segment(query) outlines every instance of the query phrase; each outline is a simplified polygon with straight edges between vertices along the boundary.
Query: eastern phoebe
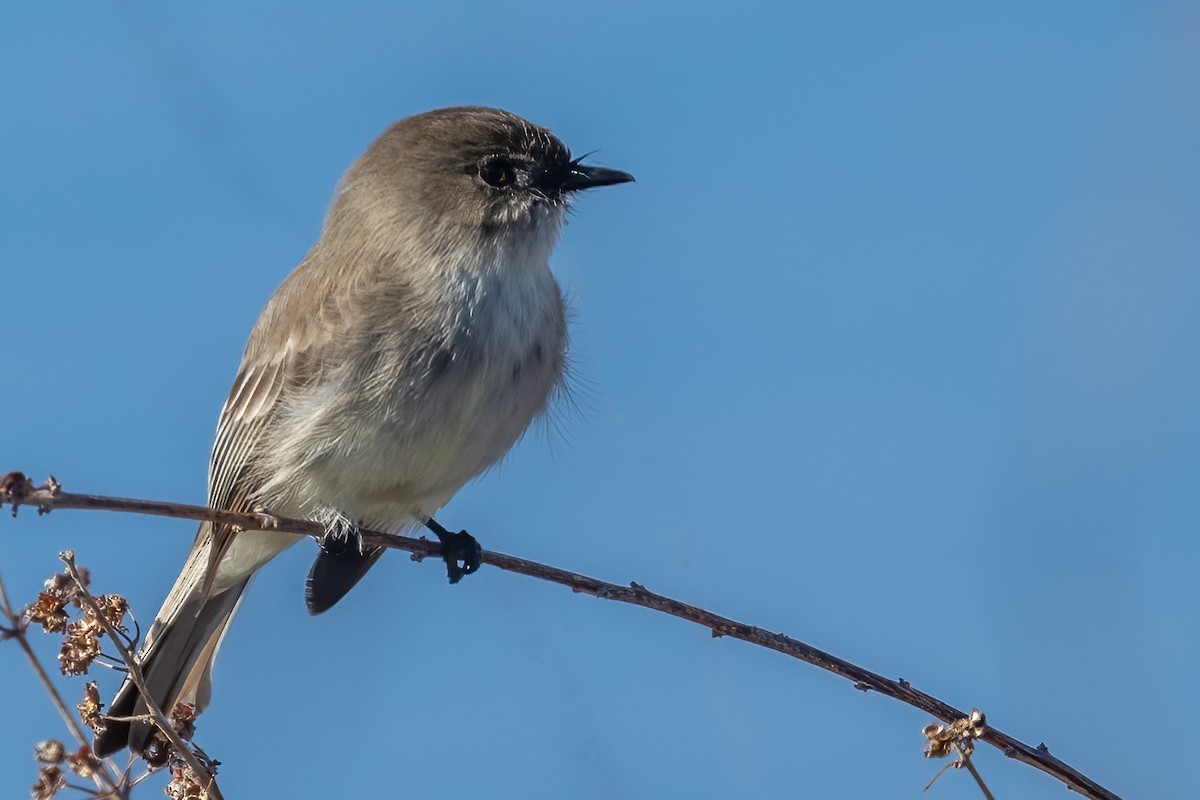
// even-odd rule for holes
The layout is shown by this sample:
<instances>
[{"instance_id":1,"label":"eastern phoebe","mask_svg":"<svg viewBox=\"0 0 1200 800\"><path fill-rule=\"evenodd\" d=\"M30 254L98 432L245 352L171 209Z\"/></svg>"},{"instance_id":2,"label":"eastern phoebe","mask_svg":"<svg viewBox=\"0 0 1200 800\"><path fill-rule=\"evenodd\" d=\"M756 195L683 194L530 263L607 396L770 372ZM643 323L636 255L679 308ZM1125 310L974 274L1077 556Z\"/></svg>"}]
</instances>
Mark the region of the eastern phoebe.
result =
<instances>
[{"instance_id":1,"label":"eastern phoebe","mask_svg":"<svg viewBox=\"0 0 1200 800\"><path fill-rule=\"evenodd\" d=\"M581 164L551 132L508 112L481 106L435 110L399 121L374 142L341 179L318 241L270 300L251 332L236 379L220 416L209 469L208 503L211 507L320 520L331 533L310 574L306 600L313 614L331 607L361 578L382 552L354 542L358 526L398 532L425 522L466 483L502 458L562 386L567 339L562 294L548 263L575 191L634 180L628 173ZM255 571L301 537L273 530L244 531L204 522L182 571L137 656L151 693L168 715L178 702L202 709L211 697L210 668L224 632ZM94 752L105 757L128 745L136 753L146 745L152 726L113 720L96 738ZM126 680L108 711L115 718L144 714L147 709L132 681Z\"/></svg>"}]
</instances>

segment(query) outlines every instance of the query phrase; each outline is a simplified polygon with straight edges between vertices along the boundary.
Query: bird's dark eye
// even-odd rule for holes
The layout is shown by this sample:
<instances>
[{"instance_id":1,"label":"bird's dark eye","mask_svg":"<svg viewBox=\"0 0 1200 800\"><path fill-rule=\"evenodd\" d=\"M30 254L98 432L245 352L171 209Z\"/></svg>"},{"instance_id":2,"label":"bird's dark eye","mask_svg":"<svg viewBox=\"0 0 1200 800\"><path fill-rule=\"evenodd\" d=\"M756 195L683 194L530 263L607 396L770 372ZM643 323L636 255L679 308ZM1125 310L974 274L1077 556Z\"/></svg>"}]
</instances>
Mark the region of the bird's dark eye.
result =
<instances>
[{"instance_id":1,"label":"bird's dark eye","mask_svg":"<svg viewBox=\"0 0 1200 800\"><path fill-rule=\"evenodd\" d=\"M479 167L479 177L489 185L498 188L510 186L515 182L515 172L513 164L504 158L491 158L481 163Z\"/></svg>"}]
</instances>

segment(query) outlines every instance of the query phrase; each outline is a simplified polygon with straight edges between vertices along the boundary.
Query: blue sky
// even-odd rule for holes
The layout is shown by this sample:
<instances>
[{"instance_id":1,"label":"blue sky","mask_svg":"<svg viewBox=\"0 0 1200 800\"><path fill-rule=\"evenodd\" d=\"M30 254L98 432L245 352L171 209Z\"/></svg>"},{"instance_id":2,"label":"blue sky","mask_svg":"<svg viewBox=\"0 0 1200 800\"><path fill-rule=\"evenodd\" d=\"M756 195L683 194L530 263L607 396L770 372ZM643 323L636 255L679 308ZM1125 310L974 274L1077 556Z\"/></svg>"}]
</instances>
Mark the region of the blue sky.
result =
<instances>
[{"instance_id":1,"label":"blue sky","mask_svg":"<svg viewBox=\"0 0 1200 800\"><path fill-rule=\"evenodd\" d=\"M252 323L269 295L314 240L339 173L396 117L461 102L503 106L551 128L572 148L639 180L582 197L554 261L574 300L575 408L520 444L504 465L462 491L438 517L494 548L619 582L629 581L804 640L964 707L980 706L999 729L1050 750L1121 795L1182 798L1198 739L1185 722L1200 714L1196 521L1200 472L1200 12L1190 3L459 4L289 3L174 5L136 2L9 6L0 11L0 184L4 429L0 468L56 475L69 490L201 502L212 429ZM218 659L214 705L201 719L197 741L221 761L226 796L653 797L915 797L940 765L921 759L923 714L795 661L665 618L488 569L451 588L438 567L391 554L331 613L310 619L301 598L312 547L305 542L269 565L252 589ZM174 579L195 530L188 522L69 512L0 520L0 568L12 594L29 600L71 546L101 591L121 591L148 622ZM32 743L64 731L15 647L0 650L0 729L0 791L17 797L33 781ZM985 747L976 760L998 797L1063 797L1058 783ZM978 797L963 774L944 776L930 797Z\"/></svg>"}]
</instances>

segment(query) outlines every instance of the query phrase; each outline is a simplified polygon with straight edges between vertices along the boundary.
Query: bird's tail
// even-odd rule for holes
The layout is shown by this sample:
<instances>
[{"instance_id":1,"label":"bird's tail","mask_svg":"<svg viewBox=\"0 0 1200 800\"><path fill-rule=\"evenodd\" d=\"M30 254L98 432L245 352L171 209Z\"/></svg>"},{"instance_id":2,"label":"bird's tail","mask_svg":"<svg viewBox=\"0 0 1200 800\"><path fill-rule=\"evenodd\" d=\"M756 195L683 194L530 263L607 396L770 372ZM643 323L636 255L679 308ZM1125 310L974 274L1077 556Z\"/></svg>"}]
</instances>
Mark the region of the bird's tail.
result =
<instances>
[{"instance_id":1,"label":"bird's tail","mask_svg":"<svg viewBox=\"0 0 1200 800\"><path fill-rule=\"evenodd\" d=\"M253 569L232 580L206 588L205 576L211 532L210 525L203 522L185 567L157 616L136 659L150 695L168 717L178 703L191 703L198 712L206 706L211 694L211 668L225 630L236 610L253 574ZM133 680L127 677L110 706L105 728L96 735L92 750L100 757L111 755L128 745L132 753L141 753L154 730L152 723L126 719L148 714L145 699Z\"/></svg>"}]
</instances>

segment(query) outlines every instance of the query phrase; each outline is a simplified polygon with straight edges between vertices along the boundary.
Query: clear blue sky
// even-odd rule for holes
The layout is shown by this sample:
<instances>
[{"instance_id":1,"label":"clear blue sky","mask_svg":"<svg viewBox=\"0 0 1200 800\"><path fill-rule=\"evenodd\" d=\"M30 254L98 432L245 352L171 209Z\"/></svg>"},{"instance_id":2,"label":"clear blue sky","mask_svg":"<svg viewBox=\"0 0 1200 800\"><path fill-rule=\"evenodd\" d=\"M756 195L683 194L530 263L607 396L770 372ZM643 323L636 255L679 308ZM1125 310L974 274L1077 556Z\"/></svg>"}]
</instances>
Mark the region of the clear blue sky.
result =
<instances>
[{"instance_id":1,"label":"clear blue sky","mask_svg":"<svg viewBox=\"0 0 1200 800\"><path fill-rule=\"evenodd\" d=\"M632 581L811 643L965 707L980 706L998 728L1053 752L1122 795L1190 797L1200 709L1197 587L1200 430L1200 13L1194 3L506 4L502 3L21 4L0 10L0 332L5 342L1 468L56 474L69 490L202 502L211 434L248 330L273 289L312 244L339 173L396 117L461 102L504 106L551 128L573 148L639 179L583 198L555 257L556 270L573 295L577 403L438 515L495 548L620 582ZM254 586L217 662L216 703L202 719L197 740L220 760L227 797L915 797L941 764L921 759L923 714L800 663L664 617L488 569L452 588L437 567L392 554L330 614L308 618L301 595L313 547L305 542L270 565ZM147 622L173 581L194 533L188 522L70 512L0 520L0 569L14 595L30 600L67 546L93 571L98 590L124 592ZM64 731L15 647L0 647L0 794L21 797L33 779L32 743ZM976 760L999 797L1064 798L1058 783L985 747ZM977 798L965 775L945 776L930 797Z\"/></svg>"}]
</instances>

